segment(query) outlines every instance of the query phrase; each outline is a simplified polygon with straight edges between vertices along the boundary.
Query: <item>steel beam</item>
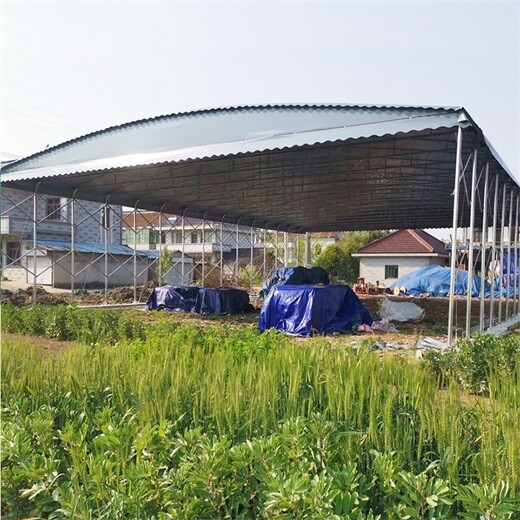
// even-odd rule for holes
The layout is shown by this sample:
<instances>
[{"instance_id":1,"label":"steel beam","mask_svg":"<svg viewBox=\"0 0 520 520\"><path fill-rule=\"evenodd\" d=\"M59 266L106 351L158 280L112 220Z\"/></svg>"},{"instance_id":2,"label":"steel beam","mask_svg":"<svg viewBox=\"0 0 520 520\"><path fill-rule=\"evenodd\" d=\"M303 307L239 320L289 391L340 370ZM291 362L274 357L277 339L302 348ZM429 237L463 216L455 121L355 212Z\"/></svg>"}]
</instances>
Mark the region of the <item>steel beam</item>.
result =
<instances>
[{"instance_id":1,"label":"steel beam","mask_svg":"<svg viewBox=\"0 0 520 520\"><path fill-rule=\"evenodd\" d=\"M71 204L70 226L71 232L71 274L70 272L71 280L71 301L73 302L75 298L74 296L75 286L75 233L76 229L75 222L75 211L76 203L75 196L76 192L74 192L72 197Z\"/></svg>"},{"instance_id":2,"label":"steel beam","mask_svg":"<svg viewBox=\"0 0 520 520\"><path fill-rule=\"evenodd\" d=\"M486 163L485 170L484 190L483 197L483 208L481 238L481 274L480 296L479 323L479 331L482 333L484 329L485 311L485 294L486 272L486 249L488 229L487 217L488 209L489 170L489 163Z\"/></svg>"},{"instance_id":3,"label":"steel beam","mask_svg":"<svg viewBox=\"0 0 520 520\"><path fill-rule=\"evenodd\" d=\"M493 215L492 242L492 250L490 266L490 270L491 274L490 279L491 290L490 301L490 313L489 330L493 327L494 314L495 284L496 262L497 253L496 248L497 236L496 238L497 230L498 208L498 193L499 175L496 173L495 180L494 192Z\"/></svg>"},{"instance_id":4,"label":"steel beam","mask_svg":"<svg viewBox=\"0 0 520 520\"><path fill-rule=\"evenodd\" d=\"M498 318L498 323L502 322L503 294L504 285L503 283L504 279L503 274L504 248L505 217L506 205L507 187L505 183L503 186L502 206L501 219L501 223L499 263L499 295Z\"/></svg>"},{"instance_id":5,"label":"steel beam","mask_svg":"<svg viewBox=\"0 0 520 520\"><path fill-rule=\"evenodd\" d=\"M475 215L476 193L476 182L477 172L478 154L476 148L473 153L472 179L471 182L470 205L470 224L469 233L468 256L468 276L467 293L466 316L466 337L469 338L471 334L471 321L472 299L473 274L474 268L473 264L474 258L474 233Z\"/></svg>"},{"instance_id":6,"label":"steel beam","mask_svg":"<svg viewBox=\"0 0 520 520\"><path fill-rule=\"evenodd\" d=\"M306 231L305 236L305 267L310 268L312 264L312 260L311 241L311 233Z\"/></svg>"},{"instance_id":7,"label":"steel beam","mask_svg":"<svg viewBox=\"0 0 520 520\"><path fill-rule=\"evenodd\" d=\"M512 225L513 211L513 191L511 188L509 197L510 201L509 208L508 231L507 255L508 259L506 273L507 273L506 286L505 318L506 322L509 318L509 304L510 300L511 278L511 241L513 233Z\"/></svg>"},{"instance_id":8,"label":"steel beam","mask_svg":"<svg viewBox=\"0 0 520 520\"><path fill-rule=\"evenodd\" d=\"M514 248L515 252L514 261L514 282L515 290L514 288L515 298L515 306L514 314L518 315L519 311L520 295L518 290L519 286L520 277L518 272L519 266L518 249L519 227L519 213L520 195L517 194L516 201L515 226L515 244Z\"/></svg>"},{"instance_id":9,"label":"steel beam","mask_svg":"<svg viewBox=\"0 0 520 520\"><path fill-rule=\"evenodd\" d=\"M37 209L37 194L38 186L36 186L33 195L33 304L37 303L37 226L38 222Z\"/></svg>"},{"instance_id":10,"label":"steel beam","mask_svg":"<svg viewBox=\"0 0 520 520\"><path fill-rule=\"evenodd\" d=\"M451 257L450 269L451 267L450 280L449 304L448 325L448 348L453 348L453 330L454 320L456 267L457 255L457 239L458 221L459 199L462 149L462 128L458 126L457 137L456 162L455 167L454 193L453 212L452 238Z\"/></svg>"}]
</instances>

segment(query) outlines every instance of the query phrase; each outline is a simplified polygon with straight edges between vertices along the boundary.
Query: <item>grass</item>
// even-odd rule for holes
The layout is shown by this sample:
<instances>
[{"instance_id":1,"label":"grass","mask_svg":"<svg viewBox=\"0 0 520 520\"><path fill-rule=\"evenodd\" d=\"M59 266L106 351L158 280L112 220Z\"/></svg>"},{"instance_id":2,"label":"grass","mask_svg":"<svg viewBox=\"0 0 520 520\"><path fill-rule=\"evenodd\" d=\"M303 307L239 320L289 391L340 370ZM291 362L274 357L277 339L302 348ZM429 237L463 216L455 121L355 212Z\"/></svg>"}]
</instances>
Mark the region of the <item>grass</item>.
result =
<instances>
[{"instance_id":1,"label":"grass","mask_svg":"<svg viewBox=\"0 0 520 520\"><path fill-rule=\"evenodd\" d=\"M11 309L6 323L10 331L32 323L46 334L61 323L69 336L83 342L47 355L31 339L4 338L2 361L3 425L2 472L3 481L2 510L6 518L42 517L57 518L473 518L515 518L520 490L520 411L519 364L504 378L502 368L487 365L489 396L474 398L454 375L392 355L382 360L365 347L357 351L319 338L308 343L269 333L261 335L250 326L181 325L167 318L147 327L127 323L129 313L107 313L84 317L78 309L68 310L67 321L55 321L51 311L43 308L29 318ZM80 325L89 323L89 335Z\"/></svg>"}]
</instances>

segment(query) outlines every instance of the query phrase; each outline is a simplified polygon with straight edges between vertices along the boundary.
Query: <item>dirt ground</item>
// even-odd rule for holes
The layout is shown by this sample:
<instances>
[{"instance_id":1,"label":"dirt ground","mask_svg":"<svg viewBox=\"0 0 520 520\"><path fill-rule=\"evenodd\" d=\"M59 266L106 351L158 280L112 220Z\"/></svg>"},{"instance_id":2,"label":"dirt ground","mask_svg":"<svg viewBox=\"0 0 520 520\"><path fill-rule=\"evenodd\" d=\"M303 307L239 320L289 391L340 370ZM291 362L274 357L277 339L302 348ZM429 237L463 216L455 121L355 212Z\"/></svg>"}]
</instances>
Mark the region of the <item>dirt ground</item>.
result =
<instances>
[{"instance_id":1,"label":"dirt ground","mask_svg":"<svg viewBox=\"0 0 520 520\"><path fill-rule=\"evenodd\" d=\"M360 337L372 337L384 342L409 345L416 342L420 337L429 336L441 340L445 338L448 318L448 299L427 297L401 297L378 295L358 295L375 320L380 319L379 307L383 298L389 298L393 301L413 302L425 310L424 319L418 323L395 323L398 333L374 334L369 333L362 336L348 336L356 343ZM136 314L136 319L147 322L154 322L166 315L172 320L199 324L224 323L231 326L257 323L261 301L253 298L252 303L256 311L248 314L235 316L212 316L206 317L183 313L145 312L141 309L125 310ZM10 303L21 306L31 304L33 300L33 288L29 287L25 289L9 290L3 282L0 303ZM48 291L39 285L37 289L37 301L46 304L66 304L71 302L70 292ZM108 291L108 304L112 305L133 303L134 299L134 286L113 288ZM78 305L102 305L104 301L103 291L78 291L73 298ZM465 327L466 297L457 297L456 302L455 325L462 331ZM154 285L151 283L137 287L137 300L144 305ZM479 301L474 299L472 303L472 325L478 324L479 312ZM486 315L490 303L486 302Z\"/></svg>"}]
</instances>

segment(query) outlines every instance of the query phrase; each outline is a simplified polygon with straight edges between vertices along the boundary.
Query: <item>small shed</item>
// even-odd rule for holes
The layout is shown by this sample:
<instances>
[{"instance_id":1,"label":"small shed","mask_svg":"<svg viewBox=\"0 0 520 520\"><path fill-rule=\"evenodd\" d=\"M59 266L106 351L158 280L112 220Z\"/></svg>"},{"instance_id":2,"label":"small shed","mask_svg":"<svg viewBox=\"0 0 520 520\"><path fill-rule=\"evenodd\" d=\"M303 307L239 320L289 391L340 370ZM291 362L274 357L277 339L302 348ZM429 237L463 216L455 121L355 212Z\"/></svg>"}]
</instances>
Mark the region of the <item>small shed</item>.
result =
<instances>
[{"instance_id":1,"label":"small shed","mask_svg":"<svg viewBox=\"0 0 520 520\"><path fill-rule=\"evenodd\" d=\"M362 247L353 256L360 259L360 278L364 278L364 282L381 286L388 286L401 276L431 265L446 265L449 257L449 253L444 242L438 239L421 229L402 229Z\"/></svg>"}]
</instances>

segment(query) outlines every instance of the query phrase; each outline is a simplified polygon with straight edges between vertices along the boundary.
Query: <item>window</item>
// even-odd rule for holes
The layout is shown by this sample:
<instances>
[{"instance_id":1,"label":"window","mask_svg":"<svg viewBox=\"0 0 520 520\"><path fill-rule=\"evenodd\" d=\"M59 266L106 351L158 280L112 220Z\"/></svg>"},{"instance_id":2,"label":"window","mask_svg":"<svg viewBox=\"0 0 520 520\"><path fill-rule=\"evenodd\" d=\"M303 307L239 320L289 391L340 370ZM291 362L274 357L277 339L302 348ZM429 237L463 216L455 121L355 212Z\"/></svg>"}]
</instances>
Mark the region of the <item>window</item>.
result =
<instances>
[{"instance_id":1,"label":"window","mask_svg":"<svg viewBox=\"0 0 520 520\"><path fill-rule=\"evenodd\" d=\"M158 242L158 236L159 236L158 232L154 231L150 231L149 238L149 243L152 244L157 244Z\"/></svg>"},{"instance_id":2,"label":"window","mask_svg":"<svg viewBox=\"0 0 520 520\"><path fill-rule=\"evenodd\" d=\"M6 255L7 265L14 264L19 264L20 254L20 242L6 242Z\"/></svg>"},{"instance_id":3,"label":"window","mask_svg":"<svg viewBox=\"0 0 520 520\"><path fill-rule=\"evenodd\" d=\"M173 243L178 244L182 243L182 231L176 231L172 233Z\"/></svg>"},{"instance_id":4,"label":"window","mask_svg":"<svg viewBox=\"0 0 520 520\"><path fill-rule=\"evenodd\" d=\"M48 220L59 221L64 220L63 217L61 205L61 199L58 197L47 197L46 200L46 219Z\"/></svg>"},{"instance_id":5,"label":"window","mask_svg":"<svg viewBox=\"0 0 520 520\"><path fill-rule=\"evenodd\" d=\"M398 278L398 265L385 265L385 279Z\"/></svg>"},{"instance_id":6,"label":"window","mask_svg":"<svg viewBox=\"0 0 520 520\"><path fill-rule=\"evenodd\" d=\"M192 232L191 235L191 240L190 240L192 244L195 244L200 242L199 237L199 233L196 232Z\"/></svg>"}]
</instances>

